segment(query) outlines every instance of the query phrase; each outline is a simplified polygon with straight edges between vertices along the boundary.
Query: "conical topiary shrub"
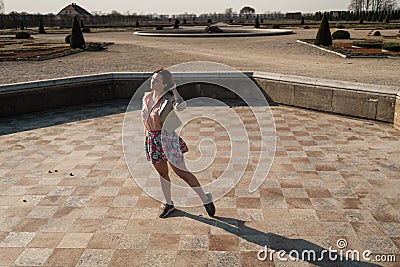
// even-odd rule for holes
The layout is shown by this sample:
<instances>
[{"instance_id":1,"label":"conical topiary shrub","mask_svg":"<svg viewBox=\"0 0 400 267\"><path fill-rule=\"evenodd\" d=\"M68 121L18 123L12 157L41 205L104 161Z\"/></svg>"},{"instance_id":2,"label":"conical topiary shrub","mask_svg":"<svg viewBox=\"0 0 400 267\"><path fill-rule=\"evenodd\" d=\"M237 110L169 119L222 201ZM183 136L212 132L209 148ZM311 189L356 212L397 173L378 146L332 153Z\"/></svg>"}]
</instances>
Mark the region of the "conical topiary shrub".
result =
<instances>
[{"instance_id":1,"label":"conical topiary shrub","mask_svg":"<svg viewBox=\"0 0 400 267\"><path fill-rule=\"evenodd\" d=\"M260 28L259 18L257 14L257 16L255 20L255 26L253 27L257 28Z\"/></svg>"},{"instance_id":2,"label":"conical topiary shrub","mask_svg":"<svg viewBox=\"0 0 400 267\"><path fill-rule=\"evenodd\" d=\"M173 29L174 28L175 29L179 29L180 21L179 19L176 19L174 25Z\"/></svg>"},{"instance_id":3,"label":"conical topiary shrub","mask_svg":"<svg viewBox=\"0 0 400 267\"><path fill-rule=\"evenodd\" d=\"M46 33L44 27L43 22L43 18L40 18L39 27L39 34L45 34Z\"/></svg>"},{"instance_id":4,"label":"conical topiary shrub","mask_svg":"<svg viewBox=\"0 0 400 267\"><path fill-rule=\"evenodd\" d=\"M79 23L77 17L74 17L72 29L72 32L70 42L70 47L73 49L77 48L81 49L85 49L85 42Z\"/></svg>"},{"instance_id":5,"label":"conical topiary shrub","mask_svg":"<svg viewBox=\"0 0 400 267\"><path fill-rule=\"evenodd\" d=\"M319 28L314 44L320 46L328 46L332 45L332 38L331 34L328 20L326 15L325 13L320 24Z\"/></svg>"},{"instance_id":6,"label":"conical topiary shrub","mask_svg":"<svg viewBox=\"0 0 400 267\"><path fill-rule=\"evenodd\" d=\"M139 20L137 18L135 26L136 28L140 28Z\"/></svg>"}]
</instances>

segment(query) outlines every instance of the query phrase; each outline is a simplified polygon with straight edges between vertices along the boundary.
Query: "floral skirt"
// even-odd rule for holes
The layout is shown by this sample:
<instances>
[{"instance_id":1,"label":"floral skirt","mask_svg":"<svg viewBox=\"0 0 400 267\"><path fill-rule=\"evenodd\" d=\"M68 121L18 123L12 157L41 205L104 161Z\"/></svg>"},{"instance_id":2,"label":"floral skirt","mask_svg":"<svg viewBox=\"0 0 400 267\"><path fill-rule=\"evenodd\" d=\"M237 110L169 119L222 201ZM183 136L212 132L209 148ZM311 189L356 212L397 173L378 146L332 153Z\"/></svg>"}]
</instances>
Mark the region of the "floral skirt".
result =
<instances>
[{"instance_id":1,"label":"floral skirt","mask_svg":"<svg viewBox=\"0 0 400 267\"><path fill-rule=\"evenodd\" d=\"M186 144L181 137L177 135L175 131L171 132L163 131L147 131L145 138L145 148L146 156L147 160L152 162L152 164L156 164L164 160L168 161L175 164L179 164L183 162L183 153L187 152L188 148Z\"/></svg>"}]
</instances>

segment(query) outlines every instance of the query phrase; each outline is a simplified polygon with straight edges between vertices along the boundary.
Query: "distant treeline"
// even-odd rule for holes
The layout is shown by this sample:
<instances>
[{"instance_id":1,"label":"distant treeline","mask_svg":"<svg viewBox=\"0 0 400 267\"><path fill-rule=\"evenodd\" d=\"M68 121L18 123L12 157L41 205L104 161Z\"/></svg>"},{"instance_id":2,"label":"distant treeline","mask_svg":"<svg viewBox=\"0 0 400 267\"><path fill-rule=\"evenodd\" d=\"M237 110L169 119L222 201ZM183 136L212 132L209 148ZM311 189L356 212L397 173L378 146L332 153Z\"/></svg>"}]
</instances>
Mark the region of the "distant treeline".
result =
<instances>
[{"instance_id":1,"label":"distant treeline","mask_svg":"<svg viewBox=\"0 0 400 267\"><path fill-rule=\"evenodd\" d=\"M400 9L392 11L364 11L360 12L350 11L332 11L328 13L329 17L329 20L334 21L358 21L362 18L364 21L375 22L383 22L387 18L392 21L395 20L400 20ZM322 20L323 12L316 12L313 16L309 17L305 17L306 19L313 20Z\"/></svg>"},{"instance_id":2,"label":"distant treeline","mask_svg":"<svg viewBox=\"0 0 400 267\"><path fill-rule=\"evenodd\" d=\"M49 14L45 15L35 14L27 14L12 13L8 14L0 14L0 28L5 29L20 28L21 26L26 27L38 27L42 18L43 22L44 27L55 27L68 28L72 27L73 16L67 15L59 15ZM119 15L96 15L92 16L78 16L79 19L85 23L85 25L100 26L125 25L125 26L134 25L137 20L147 22L153 20L149 17L143 16L137 16L129 15L131 16Z\"/></svg>"},{"instance_id":3,"label":"distant treeline","mask_svg":"<svg viewBox=\"0 0 400 267\"><path fill-rule=\"evenodd\" d=\"M257 16L262 24L272 20L280 20L284 19L293 20L301 20L302 18L311 21L320 21L324 12L317 12L314 14L303 14L299 12L298 13L276 14L250 14L243 16L230 16L223 14L217 14L206 16L184 15L175 15L170 17L165 15L156 16L150 15L130 15L114 14L86 16L79 17L80 21L84 22L84 25L96 27L107 26L135 26L138 21L140 26L163 24L169 24L174 23L176 19L179 19L181 24L202 24L210 22L214 23L217 22L240 23L244 24L253 22ZM0 29L25 28L38 27L42 18L44 27L56 27L67 28L72 27L72 23L73 17L69 15L59 15L49 14L45 15L37 14L30 14L13 12L9 14L0 14ZM372 22L395 21L400 20L400 10L396 10L391 12L385 11L366 11L362 12L346 11L332 11L328 13L330 21L360 21L361 19L366 22Z\"/></svg>"}]
</instances>

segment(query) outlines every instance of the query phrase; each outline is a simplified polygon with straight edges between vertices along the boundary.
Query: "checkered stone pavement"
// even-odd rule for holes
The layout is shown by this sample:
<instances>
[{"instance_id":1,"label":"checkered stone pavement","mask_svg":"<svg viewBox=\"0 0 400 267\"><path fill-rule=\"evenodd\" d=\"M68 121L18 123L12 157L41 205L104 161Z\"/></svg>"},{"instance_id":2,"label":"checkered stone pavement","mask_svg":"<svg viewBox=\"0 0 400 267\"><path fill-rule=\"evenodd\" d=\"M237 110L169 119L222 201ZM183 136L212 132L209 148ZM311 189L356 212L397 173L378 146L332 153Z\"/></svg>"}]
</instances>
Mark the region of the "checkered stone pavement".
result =
<instances>
[{"instance_id":1,"label":"checkered stone pavement","mask_svg":"<svg viewBox=\"0 0 400 267\"><path fill-rule=\"evenodd\" d=\"M395 254L397 262L348 262L342 266L398 266L400 261L400 133L387 124L355 119L284 106L271 106L275 121L277 140L275 157L271 170L261 187L254 194L248 191L251 177L258 162L256 157L250 159L243 179L227 194L216 202L217 211L215 219L208 217L203 207L180 208L168 219L158 219L161 203L148 196L136 185L127 168L122 150L122 127L127 101L113 101L0 119L0 266L272 266L329 266L329 262L283 261L275 254L262 263L256 257L261 249L294 251L337 249L337 241L345 238L347 245L344 250L371 250L371 257ZM198 156L197 146L199 137L207 136L217 141L218 156L213 164L200 177L203 184L220 175L227 163L225 155L230 146L223 143L227 140L219 125L201 119L188 125L181 133L192 152L186 155L194 159ZM256 130L248 107L239 106L232 109L243 118L249 134ZM259 146L257 135L249 136L253 150Z\"/></svg>"}]
</instances>

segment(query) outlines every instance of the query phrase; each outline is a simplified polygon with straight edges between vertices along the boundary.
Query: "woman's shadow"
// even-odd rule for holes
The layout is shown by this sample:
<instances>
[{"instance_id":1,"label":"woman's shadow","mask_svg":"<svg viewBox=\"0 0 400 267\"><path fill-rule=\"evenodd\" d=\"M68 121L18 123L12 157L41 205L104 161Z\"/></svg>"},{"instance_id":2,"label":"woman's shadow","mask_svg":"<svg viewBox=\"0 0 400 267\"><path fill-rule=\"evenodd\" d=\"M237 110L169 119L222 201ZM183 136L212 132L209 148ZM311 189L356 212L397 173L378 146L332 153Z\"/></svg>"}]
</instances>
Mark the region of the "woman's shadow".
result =
<instances>
[{"instance_id":1,"label":"woman's shadow","mask_svg":"<svg viewBox=\"0 0 400 267\"><path fill-rule=\"evenodd\" d=\"M294 251L298 253L290 253L297 261L300 260L308 262L318 266L352 266L375 267L382 266L371 263L359 261L350 259L346 259L346 253L335 253L332 249L329 254L329 250L303 239L292 239L272 233L265 233L245 225L246 221L236 219L217 216L210 218L194 215L181 210L176 210L168 217L186 217L224 230L254 244L261 246L263 252L255 253L255 257L265 257L266 255L264 248L278 252L279 251L285 251L287 261L292 260L287 257L289 253ZM360 251L360 259L362 256L362 251Z\"/></svg>"}]
</instances>

